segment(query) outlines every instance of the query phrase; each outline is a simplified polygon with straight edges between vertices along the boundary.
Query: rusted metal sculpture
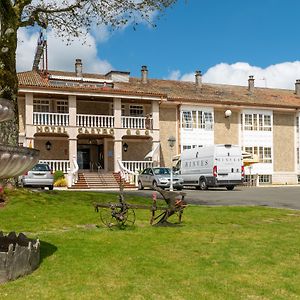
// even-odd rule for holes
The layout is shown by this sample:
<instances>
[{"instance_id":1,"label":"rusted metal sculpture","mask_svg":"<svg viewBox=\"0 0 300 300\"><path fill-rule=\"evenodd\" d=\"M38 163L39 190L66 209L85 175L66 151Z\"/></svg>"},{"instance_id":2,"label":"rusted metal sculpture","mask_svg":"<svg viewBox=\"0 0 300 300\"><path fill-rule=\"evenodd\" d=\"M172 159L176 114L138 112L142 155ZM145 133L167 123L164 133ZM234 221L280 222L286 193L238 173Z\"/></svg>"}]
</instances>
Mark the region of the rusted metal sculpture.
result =
<instances>
[{"instance_id":1,"label":"rusted metal sculpture","mask_svg":"<svg viewBox=\"0 0 300 300\"><path fill-rule=\"evenodd\" d=\"M177 214L178 216L178 223L181 223L183 211L187 204L184 200L186 193L183 192L167 191L157 188L156 191L160 193L165 201L167 205L166 207L157 206L157 200L155 191L153 194L153 202L152 206L148 205L135 205L129 204L125 201L124 194L124 187L122 179L120 182L119 203L94 203L94 205L96 212L100 212L100 218L103 224L108 227L111 228L116 225L121 226L130 225L134 225L135 221L135 213L134 209L146 209L151 211L150 225L164 225L171 224L168 220L172 215Z\"/></svg>"}]
</instances>

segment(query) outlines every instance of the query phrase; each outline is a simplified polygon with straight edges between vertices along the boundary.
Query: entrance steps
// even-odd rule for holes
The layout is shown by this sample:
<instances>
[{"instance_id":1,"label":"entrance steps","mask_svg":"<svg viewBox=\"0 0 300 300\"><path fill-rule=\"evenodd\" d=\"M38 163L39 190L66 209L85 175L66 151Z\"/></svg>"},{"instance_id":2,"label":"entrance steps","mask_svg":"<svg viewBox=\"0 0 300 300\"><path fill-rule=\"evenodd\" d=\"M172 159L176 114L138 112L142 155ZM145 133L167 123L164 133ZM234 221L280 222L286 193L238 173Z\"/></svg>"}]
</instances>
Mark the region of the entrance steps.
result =
<instances>
[{"instance_id":1,"label":"entrance steps","mask_svg":"<svg viewBox=\"0 0 300 300\"><path fill-rule=\"evenodd\" d=\"M84 172L86 173L80 173L78 174L79 178L78 182L70 188L73 189L119 189L119 183L120 181L119 174L110 172L111 173ZM135 188L135 185L127 182L124 183L124 188Z\"/></svg>"}]
</instances>

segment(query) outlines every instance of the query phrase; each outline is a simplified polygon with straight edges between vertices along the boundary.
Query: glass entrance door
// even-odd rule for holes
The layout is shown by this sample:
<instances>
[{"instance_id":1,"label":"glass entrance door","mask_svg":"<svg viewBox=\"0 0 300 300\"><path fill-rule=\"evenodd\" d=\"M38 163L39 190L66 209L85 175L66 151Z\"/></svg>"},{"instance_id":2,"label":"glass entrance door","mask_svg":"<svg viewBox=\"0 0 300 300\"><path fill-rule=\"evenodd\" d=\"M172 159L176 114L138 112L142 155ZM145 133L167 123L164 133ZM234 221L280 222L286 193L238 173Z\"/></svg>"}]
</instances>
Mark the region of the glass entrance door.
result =
<instances>
[{"instance_id":1,"label":"glass entrance door","mask_svg":"<svg viewBox=\"0 0 300 300\"><path fill-rule=\"evenodd\" d=\"M77 154L77 162L80 170L81 169L90 169L90 149L88 148L84 149L78 149Z\"/></svg>"}]
</instances>

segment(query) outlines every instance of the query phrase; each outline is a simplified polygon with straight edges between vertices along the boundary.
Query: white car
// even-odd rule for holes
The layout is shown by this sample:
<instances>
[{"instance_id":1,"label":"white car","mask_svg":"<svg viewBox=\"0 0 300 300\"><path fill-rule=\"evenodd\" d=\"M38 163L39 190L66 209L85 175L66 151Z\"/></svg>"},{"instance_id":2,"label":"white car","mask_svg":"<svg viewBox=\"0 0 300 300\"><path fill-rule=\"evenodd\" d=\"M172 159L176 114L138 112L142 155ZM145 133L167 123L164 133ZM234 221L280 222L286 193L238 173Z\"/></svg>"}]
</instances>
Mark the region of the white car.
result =
<instances>
[{"instance_id":1,"label":"white car","mask_svg":"<svg viewBox=\"0 0 300 300\"><path fill-rule=\"evenodd\" d=\"M21 185L24 187L30 186L35 187L39 187L43 189L44 188L48 186L49 190L53 190L54 177L52 172L48 164L42 163L37 163L39 164L35 165L32 169L21 176Z\"/></svg>"}]
</instances>

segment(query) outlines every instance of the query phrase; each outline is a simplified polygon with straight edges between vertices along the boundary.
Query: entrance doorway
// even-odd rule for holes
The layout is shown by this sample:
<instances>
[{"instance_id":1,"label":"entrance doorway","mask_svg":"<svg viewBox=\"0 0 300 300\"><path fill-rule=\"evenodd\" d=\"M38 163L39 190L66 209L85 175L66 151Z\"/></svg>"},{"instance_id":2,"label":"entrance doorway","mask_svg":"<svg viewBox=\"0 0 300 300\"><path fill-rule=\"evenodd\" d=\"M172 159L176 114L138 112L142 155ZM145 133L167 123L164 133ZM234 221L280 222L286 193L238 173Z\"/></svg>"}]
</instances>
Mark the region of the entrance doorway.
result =
<instances>
[{"instance_id":1,"label":"entrance doorway","mask_svg":"<svg viewBox=\"0 0 300 300\"><path fill-rule=\"evenodd\" d=\"M105 168L104 151L104 144L79 144L77 150L77 162L80 170L98 171L101 170Z\"/></svg>"},{"instance_id":2,"label":"entrance doorway","mask_svg":"<svg viewBox=\"0 0 300 300\"><path fill-rule=\"evenodd\" d=\"M77 150L77 162L80 170L81 169L90 169L90 163L91 159L90 154L90 148L82 148ZM84 146L86 145L82 145L80 146Z\"/></svg>"}]
</instances>

